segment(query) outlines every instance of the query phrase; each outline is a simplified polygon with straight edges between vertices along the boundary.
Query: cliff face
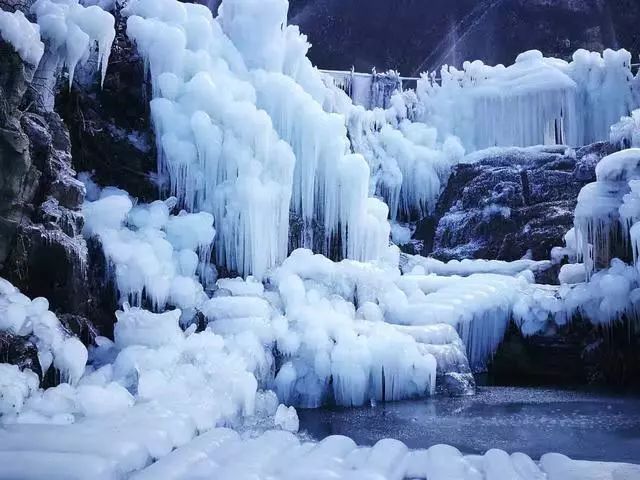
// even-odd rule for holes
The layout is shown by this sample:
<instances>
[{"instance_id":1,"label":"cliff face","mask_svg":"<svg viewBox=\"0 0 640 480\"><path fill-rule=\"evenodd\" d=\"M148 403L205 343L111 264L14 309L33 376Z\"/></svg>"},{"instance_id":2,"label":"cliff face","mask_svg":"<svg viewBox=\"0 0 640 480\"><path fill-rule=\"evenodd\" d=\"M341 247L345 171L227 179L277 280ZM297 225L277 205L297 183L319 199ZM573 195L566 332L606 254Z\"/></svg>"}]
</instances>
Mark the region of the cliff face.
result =
<instances>
[{"instance_id":1,"label":"cliff face","mask_svg":"<svg viewBox=\"0 0 640 480\"><path fill-rule=\"evenodd\" d=\"M640 16L640 3L635 0L476 0L399 0L392 2L385 0L291 0L290 21L299 25L314 46L310 53L312 61L324 69L349 69L353 64L359 71L368 71L374 66L379 70L393 68L406 75L437 68L445 63L458 66L465 60L480 59L490 64L511 63L519 52L531 49L538 49L549 55L565 58L578 48L597 49L625 47L637 56L640 51L640 34L635 24Z\"/></svg>"},{"instance_id":2,"label":"cliff face","mask_svg":"<svg viewBox=\"0 0 640 480\"><path fill-rule=\"evenodd\" d=\"M427 235L423 239L426 246L434 246L431 255L444 260L468 258L487 258L511 261L529 255L538 260L549 259L552 247L564 245L563 237L572 226L577 197L582 187L595 179L595 166L602 157L612 152L613 148L608 143L599 143L574 151L566 151L565 147L535 147L479 152L473 161L456 166L439 200L434 219L427 219L433 226L433 239Z\"/></svg>"},{"instance_id":3,"label":"cliff face","mask_svg":"<svg viewBox=\"0 0 640 480\"><path fill-rule=\"evenodd\" d=\"M67 130L59 116L53 112L38 111L30 99L30 85L34 71L21 61L8 45L0 43L0 97L2 101L0 117L0 237L0 273L32 296L47 296L67 311L80 312L83 308L82 289L86 260L86 245L81 235L83 221L79 211L85 192L83 184L76 179L71 163L71 146Z\"/></svg>"},{"instance_id":4,"label":"cliff face","mask_svg":"<svg viewBox=\"0 0 640 480\"><path fill-rule=\"evenodd\" d=\"M108 278L100 249L88 244L81 234L84 223L81 207L85 197L85 187L77 178L76 172L89 171L101 185L118 185L142 200L155 200L158 189L150 179L156 164L154 140L149 123L148 100L144 78L144 67L126 36L124 19L118 17L118 35L114 45L107 77L101 90L98 82L75 82L70 90L65 78L53 69L51 78L36 78L41 73L22 61L10 45L0 40L0 276L9 280L29 297L47 297L53 309L70 330L87 340L99 333L108 335L112 334L115 293L104 282ZM50 84L55 102L53 111L40 102L39 84ZM0 7L7 10L18 8L28 12L28 5L0 1ZM90 79L95 72L88 71L83 76Z\"/></svg>"}]
</instances>

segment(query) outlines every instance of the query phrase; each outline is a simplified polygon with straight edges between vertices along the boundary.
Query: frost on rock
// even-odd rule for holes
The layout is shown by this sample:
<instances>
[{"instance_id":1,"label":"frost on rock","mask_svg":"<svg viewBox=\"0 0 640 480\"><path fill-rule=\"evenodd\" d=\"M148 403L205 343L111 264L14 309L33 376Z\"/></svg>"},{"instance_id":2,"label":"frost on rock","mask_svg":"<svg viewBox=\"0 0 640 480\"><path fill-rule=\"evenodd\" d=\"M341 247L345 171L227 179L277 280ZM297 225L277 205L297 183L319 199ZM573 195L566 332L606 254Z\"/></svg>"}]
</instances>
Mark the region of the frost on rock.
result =
<instances>
[{"instance_id":1,"label":"frost on rock","mask_svg":"<svg viewBox=\"0 0 640 480\"><path fill-rule=\"evenodd\" d=\"M40 27L28 21L23 12L18 10L12 13L0 10L0 37L11 45L24 61L34 66L38 65L44 52L44 45L40 38Z\"/></svg>"},{"instance_id":2,"label":"frost on rock","mask_svg":"<svg viewBox=\"0 0 640 480\"><path fill-rule=\"evenodd\" d=\"M45 373L53 365L60 373L63 381L76 384L83 374L88 356L86 347L75 337L71 336L63 327L54 313L49 310L49 302L44 298L36 298L32 300L20 292L9 282L4 279L0 278L0 331L7 331L13 334L26 337L33 336L38 350L38 356L42 372Z\"/></svg>"}]
</instances>

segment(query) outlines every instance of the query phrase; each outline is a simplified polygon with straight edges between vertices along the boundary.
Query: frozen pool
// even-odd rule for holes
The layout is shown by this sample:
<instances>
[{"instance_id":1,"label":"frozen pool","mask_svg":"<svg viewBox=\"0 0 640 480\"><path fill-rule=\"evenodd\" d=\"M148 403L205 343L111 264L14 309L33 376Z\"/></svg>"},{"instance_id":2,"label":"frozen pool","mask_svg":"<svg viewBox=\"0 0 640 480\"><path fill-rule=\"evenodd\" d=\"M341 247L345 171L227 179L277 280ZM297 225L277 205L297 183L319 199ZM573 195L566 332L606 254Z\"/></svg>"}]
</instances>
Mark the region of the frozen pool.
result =
<instances>
[{"instance_id":1,"label":"frozen pool","mask_svg":"<svg viewBox=\"0 0 640 480\"><path fill-rule=\"evenodd\" d=\"M301 429L317 440L335 434L350 435L357 443L370 445L385 437L397 438L413 448L422 448L441 443L454 445L464 453L482 453L491 448L499 448L510 452L521 451L536 459L546 452L559 452L576 459L629 462L640 463L640 397L548 389L497 387L479 387L477 396L459 398L439 397L426 400L384 404L366 408L299 410Z\"/></svg>"}]
</instances>

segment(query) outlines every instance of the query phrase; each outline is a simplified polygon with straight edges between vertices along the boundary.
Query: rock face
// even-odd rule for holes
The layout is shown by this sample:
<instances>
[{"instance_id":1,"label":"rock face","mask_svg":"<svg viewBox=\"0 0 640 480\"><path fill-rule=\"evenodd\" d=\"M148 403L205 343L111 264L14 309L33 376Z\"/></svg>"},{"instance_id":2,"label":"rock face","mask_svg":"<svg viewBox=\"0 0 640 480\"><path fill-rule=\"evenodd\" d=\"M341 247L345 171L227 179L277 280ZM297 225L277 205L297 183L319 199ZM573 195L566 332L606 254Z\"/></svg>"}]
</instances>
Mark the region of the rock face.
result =
<instances>
[{"instance_id":1,"label":"rock face","mask_svg":"<svg viewBox=\"0 0 640 480\"><path fill-rule=\"evenodd\" d=\"M386 0L291 0L290 18L292 23L299 25L314 46L310 52L312 61L322 68L347 70L353 65L358 71L368 71L374 66L380 71L393 68L406 75L413 75L426 70L432 71L444 64L459 66L466 60L480 59L490 64L511 63L519 52L536 48L546 54L566 58L579 48L596 50L623 47L636 54L640 51L640 35L636 26L640 13L640 3L635 0L476 0L400 0L393 2Z\"/></svg>"},{"instance_id":2,"label":"rock face","mask_svg":"<svg viewBox=\"0 0 640 480\"><path fill-rule=\"evenodd\" d=\"M611 151L611 146L601 143L574 152L563 147L540 147L479 152L455 168L437 206L435 217L422 221L423 225L430 224L431 228L418 228L425 245L433 245L432 255L443 260L473 258L516 260L528 255L534 259L549 259L551 247L563 245L563 237L573 225L573 215L579 190L587 183L595 179L595 166L598 160Z\"/></svg>"},{"instance_id":3,"label":"rock face","mask_svg":"<svg viewBox=\"0 0 640 480\"><path fill-rule=\"evenodd\" d=\"M628 321L617 323L604 330L578 318L557 331L525 338L517 327L511 325L503 342L488 368L487 379L489 383L503 385L583 385L587 383L608 385L625 388L637 388L640 375L640 337Z\"/></svg>"},{"instance_id":4,"label":"rock face","mask_svg":"<svg viewBox=\"0 0 640 480\"><path fill-rule=\"evenodd\" d=\"M30 297L45 296L61 318L70 318L70 328L88 343L97 334L111 335L113 327L113 313L116 308L114 290L105 282L108 276L100 248L89 248L82 236L83 218L80 210L86 194L84 185L76 179L76 171L90 171L101 185L118 185L144 201L157 199L158 185L149 173L156 170L155 142L150 124L143 63L126 36L126 20L117 15L117 35L103 89L91 79L96 77L92 63L88 63L88 70L78 69L77 80L69 90L60 78L40 81L55 86L55 112L50 111L39 99L33 68L23 63L10 45L0 42L0 273ZM28 9L28 4L17 4L12 0L0 0L0 6L9 10Z\"/></svg>"},{"instance_id":5,"label":"rock face","mask_svg":"<svg viewBox=\"0 0 640 480\"><path fill-rule=\"evenodd\" d=\"M87 294L85 285L86 245L81 235L83 220L79 210L85 194L84 185L75 178L75 173L71 166L71 146L67 130L57 113L37 111L34 104L29 102L28 88L33 77L33 70L22 62L9 45L0 42L0 97L2 101L0 116L0 250L0 273L31 297L46 296L57 308L76 313L85 313Z\"/></svg>"},{"instance_id":6,"label":"rock face","mask_svg":"<svg viewBox=\"0 0 640 480\"><path fill-rule=\"evenodd\" d=\"M77 171L87 171L94 174L94 180L102 186L116 185L143 201L152 201L158 198L159 179L154 178L154 173L157 169L156 160L155 140L150 122L149 101L151 94L145 81L144 64L126 34L126 19L116 12L116 35L104 84L101 90L96 82L89 85L74 85L73 90L62 89L56 99L56 111L60 112L69 130L72 148L73 164Z\"/></svg>"}]
</instances>

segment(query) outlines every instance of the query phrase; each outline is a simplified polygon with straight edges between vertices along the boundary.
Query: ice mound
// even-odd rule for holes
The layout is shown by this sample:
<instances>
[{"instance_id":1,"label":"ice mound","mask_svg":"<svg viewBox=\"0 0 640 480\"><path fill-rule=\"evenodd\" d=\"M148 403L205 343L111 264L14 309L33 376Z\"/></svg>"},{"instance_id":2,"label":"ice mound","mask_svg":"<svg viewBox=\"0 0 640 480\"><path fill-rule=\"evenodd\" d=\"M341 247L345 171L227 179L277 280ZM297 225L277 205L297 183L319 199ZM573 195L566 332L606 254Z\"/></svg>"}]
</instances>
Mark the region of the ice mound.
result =
<instances>
[{"instance_id":1,"label":"ice mound","mask_svg":"<svg viewBox=\"0 0 640 480\"><path fill-rule=\"evenodd\" d=\"M38 65L44 53L44 45L41 40L40 35L40 27L36 24L29 22L22 11L18 10L13 13L2 10L0 12L0 35L2 39L12 45L16 51L24 61L34 66Z\"/></svg>"},{"instance_id":2,"label":"ice mound","mask_svg":"<svg viewBox=\"0 0 640 480\"><path fill-rule=\"evenodd\" d=\"M410 478L436 480L477 480L506 479L520 480L561 479L568 480L633 478L638 472L638 467L629 464L576 461L560 454L546 454L539 463L522 453L509 454L501 450L493 449L482 455L464 455L453 446L435 445L428 449L411 450L399 440L384 439L369 447L358 446L349 438L342 436L331 436L318 443L302 441L291 433L276 431L268 431L254 438L247 439L228 429L216 429L198 438L193 442L176 450L136 475L135 479L151 479L155 478L182 479L194 474L200 477L227 479L268 476L273 479L288 480L307 478L365 479L369 480Z\"/></svg>"},{"instance_id":3,"label":"ice mound","mask_svg":"<svg viewBox=\"0 0 640 480\"><path fill-rule=\"evenodd\" d=\"M185 314L195 314L195 308L207 298L196 274L206 280L214 275L209 263L215 233L212 216L205 212L194 214L181 213L177 215L170 214L176 199L154 202L148 205L133 206L133 202L125 192L107 188L102 191L99 199L83 204L83 212L86 220L84 233L87 237L96 236L100 241L109 267L113 272L121 303L127 301L135 306L140 306L143 300L148 300L154 309L162 309L168 303L184 310Z\"/></svg>"},{"instance_id":4,"label":"ice mound","mask_svg":"<svg viewBox=\"0 0 640 480\"><path fill-rule=\"evenodd\" d=\"M13 334L26 337L33 336L38 350L38 357L43 374L53 365L60 372L62 380L74 384L78 382L84 371L88 356L87 350L78 339L70 335L60 323L55 314L49 310L49 302L43 298L30 299L21 293L7 280L0 278L0 331L7 331Z\"/></svg>"}]
</instances>

